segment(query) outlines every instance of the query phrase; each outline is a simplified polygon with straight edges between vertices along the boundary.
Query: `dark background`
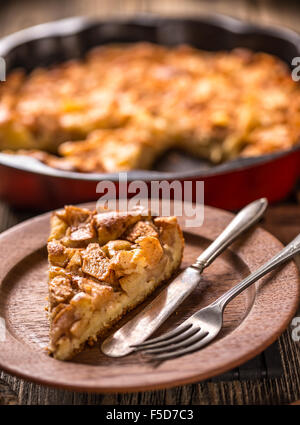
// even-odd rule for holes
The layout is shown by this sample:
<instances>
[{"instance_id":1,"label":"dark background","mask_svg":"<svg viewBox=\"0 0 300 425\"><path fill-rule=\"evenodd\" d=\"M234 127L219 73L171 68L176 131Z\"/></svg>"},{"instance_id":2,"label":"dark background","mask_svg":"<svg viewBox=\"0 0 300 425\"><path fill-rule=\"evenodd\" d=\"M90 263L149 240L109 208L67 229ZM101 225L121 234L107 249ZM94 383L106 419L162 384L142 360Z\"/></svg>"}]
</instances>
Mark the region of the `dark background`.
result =
<instances>
[{"instance_id":1,"label":"dark background","mask_svg":"<svg viewBox=\"0 0 300 425\"><path fill-rule=\"evenodd\" d=\"M96 17L107 17L116 14L129 15L135 13L158 13L166 15L190 15L213 12L226 14L253 22L259 22L267 24L283 25L298 30L300 23L300 2L296 0L0 0L0 37L31 25L66 17L84 15Z\"/></svg>"}]
</instances>

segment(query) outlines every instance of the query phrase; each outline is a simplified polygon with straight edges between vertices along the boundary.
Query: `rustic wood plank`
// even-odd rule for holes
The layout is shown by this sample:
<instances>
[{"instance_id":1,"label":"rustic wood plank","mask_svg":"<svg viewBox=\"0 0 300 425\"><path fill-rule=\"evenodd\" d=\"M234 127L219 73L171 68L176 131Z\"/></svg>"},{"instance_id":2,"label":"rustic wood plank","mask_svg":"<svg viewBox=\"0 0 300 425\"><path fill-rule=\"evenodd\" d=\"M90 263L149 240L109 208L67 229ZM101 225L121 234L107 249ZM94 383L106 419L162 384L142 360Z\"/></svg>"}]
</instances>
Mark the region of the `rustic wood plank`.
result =
<instances>
[{"instance_id":1,"label":"rustic wood plank","mask_svg":"<svg viewBox=\"0 0 300 425\"><path fill-rule=\"evenodd\" d=\"M0 31L0 36L3 36L28 26L66 17L83 15L97 17L110 17L113 15L128 15L136 13L152 13L166 15L192 15L204 13L222 13L254 22L261 22L267 24L283 25L298 30L299 13L297 2L291 1L284 2L271 0L240 0L233 5L233 0L201 0L139 0L86 0L83 2L80 0L54 0L42 3L38 0L26 0L26 2L22 2L18 0L13 0L1 4Z\"/></svg>"},{"instance_id":2,"label":"rustic wood plank","mask_svg":"<svg viewBox=\"0 0 300 425\"><path fill-rule=\"evenodd\" d=\"M0 405L17 405L18 403L18 397L16 393L10 389L10 387L8 383L2 380L0 380Z\"/></svg>"}]
</instances>

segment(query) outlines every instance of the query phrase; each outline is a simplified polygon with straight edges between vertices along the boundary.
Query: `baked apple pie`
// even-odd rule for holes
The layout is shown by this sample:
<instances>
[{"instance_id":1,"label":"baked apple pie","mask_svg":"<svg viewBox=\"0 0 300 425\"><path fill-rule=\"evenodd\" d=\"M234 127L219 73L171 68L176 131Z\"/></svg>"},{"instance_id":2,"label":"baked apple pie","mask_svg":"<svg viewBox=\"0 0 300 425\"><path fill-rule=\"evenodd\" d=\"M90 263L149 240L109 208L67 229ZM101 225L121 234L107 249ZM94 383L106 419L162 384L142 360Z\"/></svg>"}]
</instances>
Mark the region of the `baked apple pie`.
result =
<instances>
[{"instance_id":1,"label":"baked apple pie","mask_svg":"<svg viewBox=\"0 0 300 425\"><path fill-rule=\"evenodd\" d=\"M70 359L73 355L82 349L86 343L92 344L98 337L103 335L128 311L132 309L148 297L158 285L171 277L181 263L184 242L181 230L175 217L152 217L150 213L140 208L127 212L118 211L98 213L90 210L73 206L67 206L62 210L55 212L51 219L51 231L48 243L49 277L50 352L56 358L62 360Z\"/></svg>"},{"instance_id":2,"label":"baked apple pie","mask_svg":"<svg viewBox=\"0 0 300 425\"><path fill-rule=\"evenodd\" d=\"M55 168L85 172L111 172L151 168L155 160L171 147L179 148L216 163L241 156L255 156L290 148L298 142L300 137L300 85L292 80L290 70L280 59L268 54L241 49L231 51L208 52L187 46L168 47L145 43L136 43L125 45L108 45L93 49L84 59L70 61L47 69L37 69L28 75L19 70L13 71L0 87L0 149L32 156Z\"/></svg>"}]
</instances>

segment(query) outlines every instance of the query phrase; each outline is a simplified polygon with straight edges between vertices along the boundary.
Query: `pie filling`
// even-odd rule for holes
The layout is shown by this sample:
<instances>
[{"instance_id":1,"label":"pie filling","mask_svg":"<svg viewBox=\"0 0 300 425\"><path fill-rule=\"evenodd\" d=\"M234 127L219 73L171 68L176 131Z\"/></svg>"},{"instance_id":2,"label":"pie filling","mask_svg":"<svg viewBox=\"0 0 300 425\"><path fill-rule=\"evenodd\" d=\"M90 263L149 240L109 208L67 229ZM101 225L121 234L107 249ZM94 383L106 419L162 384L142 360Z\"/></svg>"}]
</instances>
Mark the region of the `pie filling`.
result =
<instances>
[{"instance_id":1,"label":"pie filling","mask_svg":"<svg viewBox=\"0 0 300 425\"><path fill-rule=\"evenodd\" d=\"M299 85L292 80L290 70L281 60L269 54L240 49L227 52L206 52L187 46L165 47L147 43L137 43L125 45L108 45L94 49L83 59L70 61L47 69L38 68L28 75L19 69L9 73L6 83L0 86L0 149L32 156L55 168L84 172L115 172L125 170L150 168L157 157L170 148L176 147L216 163L241 156L255 156L289 148L298 143L300 134L300 96Z\"/></svg>"},{"instance_id":2,"label":"pie filling","mask_svg":"<svg viewBox=\"0 0 300 425\"><path fill-rule=\"evenodd\" d=\"M54 213L51 219L51 233L48 241L49 279L49 302L50 336L49 352L56 358L62 360L69 359L84 347L86 343L93 344L98 336L102 336L127 312L139 304L160 284L171 277L181 263L184 242L181 230L175 217L152 217L150 213L140 208L127 212L116 211L99 213L82 208L67 206L62 210Z\"/></svg>"}]
</instances>

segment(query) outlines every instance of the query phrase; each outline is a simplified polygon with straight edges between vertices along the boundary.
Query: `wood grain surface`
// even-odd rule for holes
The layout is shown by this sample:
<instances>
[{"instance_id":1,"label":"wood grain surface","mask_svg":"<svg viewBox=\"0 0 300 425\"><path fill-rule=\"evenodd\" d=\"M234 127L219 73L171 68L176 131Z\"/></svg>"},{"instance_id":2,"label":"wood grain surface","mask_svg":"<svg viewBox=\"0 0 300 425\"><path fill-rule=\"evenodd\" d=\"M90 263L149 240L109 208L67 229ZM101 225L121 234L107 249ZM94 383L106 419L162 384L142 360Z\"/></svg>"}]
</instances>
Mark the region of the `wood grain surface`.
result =
<instances>
[{"instance_id":1,"label":"wood grain surface","mask_svg":"<svg viewBox=\"0 0 300 425\"><path fill-rule=\"evenodd\" d=\"M50 212L29 220L0 235L0 315L6 322L6 339L0 342L0 364L4 369L37 382L63 388L99 392L123 392L171 387L209 378L233 368L258 354L282 333L293 316L298 303L300 290L298 272L295 264L291 262L271 273L234 299L226 308L224 314L224 326L216 339L203 349L187 356L155 364L147 362L139 352L120 358L109 358L102 354L98 344L80 353L71 362L62 362L49 357L45 352L48 342L49 325L44 309L47 292L47 260L46 243L49 232ZM283 247L273 236L260 228L256 227L242 237L220 256L204 273L199 286L164 324L159 334L170 330L201 308L209 304L278 252ZM232 214L205 206L203 226L185 228L186 216L177 217L184 233L185 246L182 269L194 263L199 254L219 235L232 218ZM96 206L92 203L88 207L92 209ZM136 310L123 321L135 314ZM145 303L138 310L145 308Z\"/></svg>"},{"instance_id":2,"label":"wood grain surface","mask_svg":"<svg viewBox=\"0 0 300 425\"><path fill-rule=\"evenodd\" d=\"M198 384L182 386L173 389L126 394L106 394L106 395L79 393L63 390L57 390L25 381L0 371L0 404L137 404L253 404L288 404L300 398L300 377L299 372L300 356L299 343L293 341L291 337L292 326L278 339L284 371L282 378L224 382L202 382ZM213 0L140 0L101 0L53 0L49 2L37 0L12 0L8 2L1 2L0 11L0 37L26 27L51 20L77 15L108 16L115 14L127 14L149 12L171 15L194 14L212 12L224 13L251 21L287 26L298 31L300 13L298 1L262 0ZM269 209L263 226L277 236L283 243L287 243L300 232L300 195L287 202ZM0 205L0 232L25 218L28 214L11 210L7 205Z\"/></svg>"}]
</instances>

